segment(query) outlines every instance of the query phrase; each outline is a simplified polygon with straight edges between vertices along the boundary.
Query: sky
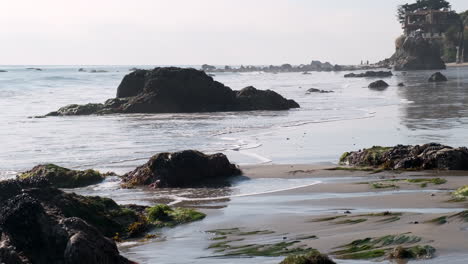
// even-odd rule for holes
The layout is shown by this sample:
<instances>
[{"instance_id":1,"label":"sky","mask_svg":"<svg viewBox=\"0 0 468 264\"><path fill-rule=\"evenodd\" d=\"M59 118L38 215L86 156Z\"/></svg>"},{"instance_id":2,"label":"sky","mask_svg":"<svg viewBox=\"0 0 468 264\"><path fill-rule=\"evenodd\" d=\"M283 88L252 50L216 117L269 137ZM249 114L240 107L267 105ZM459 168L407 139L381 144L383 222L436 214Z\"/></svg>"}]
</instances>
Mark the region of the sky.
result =
<instances>
[{"instance_id":1,"label":"sky","mask_svg":"<svg viewBox=\"0 0 468 264\"><path fill-rule=\"evenodd\" d=\"M0 0L0 65L179 65L198 65L204 63L218 65L237 65L244 64L263 65L288 63L295 64L304 64L314 60L327 61L338 64L356 64L363 60L378 61L390 56L394 50L394 41L401 33L401 27L395 17L397 5L414 0L179 0ZM468 0L450 0L455 11L468 10Z\"/></svg>"}]
</instances>

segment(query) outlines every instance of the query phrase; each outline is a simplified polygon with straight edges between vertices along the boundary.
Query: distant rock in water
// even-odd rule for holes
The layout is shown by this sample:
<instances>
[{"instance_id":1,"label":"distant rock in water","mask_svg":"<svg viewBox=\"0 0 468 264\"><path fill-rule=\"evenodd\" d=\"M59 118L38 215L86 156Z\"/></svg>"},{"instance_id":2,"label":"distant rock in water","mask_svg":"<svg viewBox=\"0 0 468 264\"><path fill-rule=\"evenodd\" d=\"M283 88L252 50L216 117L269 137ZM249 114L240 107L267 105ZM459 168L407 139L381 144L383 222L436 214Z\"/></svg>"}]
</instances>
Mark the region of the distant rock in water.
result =
<instances>
[{"instance_id":1,"label":"distant rock in water","mask_svg":"<svg viewBox=\"0 0 468 264\"><path fill-rule=\"evenodd\" d=\"M105 179L105 175L98 172L94 170L88 170L82 171L72 170L65 168L52 164L48 164L44 165L40 165L36 166L32 169L19 175L18 178L22 179L35 178L44 178L48 180L54 187L59 188L73 188L84 187L90 185L96 184L101 182Z\"/></svg>"},{"instance_id":2,"label":"distant rock in water","mask_svg":"<svg viewBox=\"0 0 468 264\"><path fill-rule=\"evenodd\" d=\"M435 41L427 40L421 37L400 37L396 43L396 53L389 59L390 63L394 65L394 69L398 71L417 70L430 70L445 69L446 65L441 58L441 53L439 45Z\"/></svg>"},{"instance_id":3,"label":"distant rock in water","mask_svg":"<svg viewBox=\"0 0 468 264\"><path fill-rule=\"evenodd\" d=\"M438 72L435 73L430 77L428 81L431 82L447 82L448 80L442 73Z\"/></svg>"},{"instance_id":4,"label":"distant rock in water","mask_svg":"<svg viewBox=\"0 0 468 264\"><path fill-rule=\"evenodd\" d=\"M236 165L230 163L226 156L220 153L211 155L207 155L197 151L191 150L185 151L170 153L160 153L154 156L145 164L128 173L123 176L123 187L143 186L144 185L156 188L200 187L206 185L217 184L226 185L229 177L242 174Z\"/></svg>"},{"instance_id":5,"label":"distant rock in water","mask_svg":"<svg viewBox=\"0 0 468 264\"><path fill-rule=\"evenodd\" d=\"M458 148L454 148L434 143L412 146L399 145L394 147L374 147L354 152L344 153L340 159L340 163L357 167L373 167L385 169L407 169L430 170L434 169L453 170L468 170L468 149L464 147Z\"/></svg>"},{"instance_id":6,"label":"distant rock in water","mask_svg":"<svg viewBox=\"0 0 468 264\"><path fill-rule=\"evenodd\" d=\"M405 87L405 84L403 83L398 83L398 85L396 86L401 87Z\"/></svg>"},{"instance_id":7,"label":"distant rock in water","mask_svg":"<svg viewBox=\"0 0 468 264\"><path fill-rule=\"evenodd\" d=\"M386 82L382 80L378 80L378 81L373 82L370 84L369 84L368 88L374 89L378 89L387 88L389 86Z\"/></svg>"},{"instance_id":8,"label":"distant rock in water","mask_svg":"<svg viewBox=\"0 0 468 264\"><path fill-rule=\"evenodd\" d=\"M79 72L85 72L87 71L83 68L79 68L78 71Z\"/></svg>"},{"instance_id":9,"label":"distant rock in water","mask_svg":"<svg viewBox=\"0 0 468 264\"><path fill-rule=\"evenodd\" d=\"M306 93L309 93L307 94L312 93L333 93L333 91L322 90L314 88L309 88L311 89L308 89Z\"/></svg>"},{"instance_id":10,"label":"distant rock in water","mask_svg":"<svg viewBox=\"0 0 468 264\"><path fill-rule=\"evenodd\" d=\"M175 113L237 111L266 110L286 110L300 107L295 101L286 99L274 91L269 90L263 91L250 86L239 91L233 91L228 87L214 80L203 71L172 67L166 67L149 70L137 70L125 76L117 89L117 98L107 100L104 104L68 105L46 115L50 116L103 114L120 113Z\"/></svg>"},{"instance_id":11,"label":"distant rock in water","mask_svg":"<svg viewBox=\"0 0 468 264\"><path fill-rule=\"evenodd\" d=\"M42 71L42 69L38 68L27 68L25 69L29 70Z\"/></svg>"},{"instance_id":12,"label":"distant rock in water","mask_svg":"<svg viewBox=\"0 0 468 264\"><path fill-rule=\"evenodd\" d=\"M0 70L0 72L1 72L3 73L8 71L4 70Z\"/></svg>"},{"instance_id":13,"label":"distant rock in water","mask_svg":"<svg viewBox=\"0 0 468 264\"><path fill-rule=\"evenodd\" d=\"M344 75L345 78L349 78L364 77L377 77L381 78L394 76L393 75L391 71L365 71L367 72L357 74L353 73L351 73Z\"/></svg>"}]
</instances>

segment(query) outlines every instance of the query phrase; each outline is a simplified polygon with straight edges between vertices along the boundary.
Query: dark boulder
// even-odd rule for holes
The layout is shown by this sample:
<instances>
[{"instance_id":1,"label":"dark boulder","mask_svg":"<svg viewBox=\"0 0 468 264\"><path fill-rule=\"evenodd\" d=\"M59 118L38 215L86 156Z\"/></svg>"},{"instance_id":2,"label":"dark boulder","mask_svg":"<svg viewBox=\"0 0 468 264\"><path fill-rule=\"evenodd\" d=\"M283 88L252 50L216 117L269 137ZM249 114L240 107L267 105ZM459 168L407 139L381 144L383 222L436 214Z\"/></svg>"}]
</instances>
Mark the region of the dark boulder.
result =
<instances>
[{"instance_id":1,"label":"dark boulder","mask_svg":"<svg viewBox=\"0 0 468 264\"><path fill-rule=\"evenodd\" d=\"M349 165L357 167L376 167L386 169L407 169L430 170L434 169L451 170L468 170L468 149L464 147L458 148L454 148L434 143L412 146L399 145L394 147L373 147L369 149L364 149L356 152L344 153L340 160L340 164Z\"/></svg>"},{"instance_id":2,"label":"dark boulder","mask_svg":"<svg viewBox=\"0 0 468 264\"><path fill-rule=\"evenodd\" d=\"M220 153L211 155L207 155L197 151L190 150L171 153L160 153L154 156L145 164L128 173L123 176L123 187L130 187L148 185L155 188L190 187L196 187L215 184L227 185L226 181L228 177L233 176L240 175L241 171L235 165L230 163L226 156Z\"/></svg>"},{"instance_id":3,"label":"dark boulder","mask_svg":"<svg viewBox=\"0 0 468 264\"><path fill-rule=\"evenodd\" d=\"M271 90L259 90L251 86L249 86L239 91L235 91L236 96L236 100L239 105L239 109L243 111L263 109L261 110L287 110L293 108L299 108L299 106L294 100L290 100L286 99L277 93Z\"/></svg>"},{"instance_id":4,"label":"dark boulder","mask_svg":"<svg viewBox=\"0 0 468 264\"><path fill-rule=\"evenodd\" d=\"M54 187L59 188L75 188L82 187L99 183L103 181L106 176L97 171L89 169L84 171L72 170L52 164L46 164L44 165L39 165L30 170L20 174L17 178L23 179L30 178L34 178L38 177L47 179Z\"/></svg>"},{"instance_id":5,"label":"dark boulder","mask_svg":"<svg viewBox=\"0 0 468 264\"><path fill-rule=\"evenodd\" d=\"M396 86L401 87L405 87L405 84L403 83L398 83L398 85Z\"/></svg>"},{"instance_id":6,"label":"dark boulder","mask_svg":"<svg viewBox=\"0 0 468 264\"><path fill-rule=\"evenodd\" d=\"M387 88L389 86L386 82L382 80L378 80L378 81L373 82L370 84L369 84L368 88L374 89L378 89Z\"/></svg>"},{"instance_id":7,"label":"dark boulder","mask_svg":"<svg viewBox=\"0 0 468 264\"><path fill-rule=\"evenodd\" d=\"M142 92L146 82L146 76L148 72L147 70L140 70L136 69L136 70L132 72L129 74L125 75L117 89L117 93L116 98L120 98L131 97L135 96Z\"/></svg>"},{"instance_id":8,"label":"dark boulder","mask_svg":"<svg viewBox=\"0 0 468 264\"><path fill-rule=\"evenodd\" d=\"M79 210L73 207L79 202L73 198L73 195L64 193L48 186L47 181L27 179L23 181L13 180L0 182L0 190L3 194L0 198L0 263L89 263L93 264L108 263L133 263L120 255L114 241L106 237L97 229L88 222L73 216L68 216L63 207L73 210ZM89 215L90 220L102 214L98 209L94 209L95 216ZM84 207L92 208L91 204L80 203Z\"/></svg>"},{"instance_id":9,"label":"dark boulder","mask_svg":"<svg viewBox=\"0 0 468 264\"><path fill-rule=\"evenodd\" d=\"M396 51L393 56L389 60L394 65L394 69L398 71L417 70L427 70L444 69L447 67L441 57L441 50L437 42L419 37L401 37L396 42Z\"/></svg>"},{"instance_id":10,"label":"dark boulder","mask_svg":"<svg viewBox=\"0 0 468 264\"><path fill-rule=\"evenodd\" d=\"M6 70L0 70L0 73L8 72Z\"/></svg>"},{"instance_id":11,"label":"dark boulder","mask_svg":"<svg viewBox=\"0 0 468 264\"><path fill-rule=\"evenodd\" d=\"M357 74L353 73L351 73L344 75L345 78L349 78L364 77L376 77L380 78L389 77L393 76L393 75L391 71L365 71L367 72Z\"/></svg>"},{"instance_id":12,"label":"dark boulder","mask_svg":"<svg viewBox=\"0 0 468 264\"><path fill-rule=\"evenodd\" d=\"M50 113L46 116L79 115L123 113L176 113L234 111L267 110L286 110L300 107L296 102L284 98L272 90L261 91L249 86L240 91L235 91L216 81L204 72L198 70L169 67L150 70L137 70L125 76L117 90L117 98L108 100L103 104L71 105L61 108L57 111Z\"/></svg>"},{"instance_id":13,"label":"dark boulder","mask_svg":"<svg viewBox=\"0 0 468 264\"><path fill-rule=\"evenodd\" d=\"M437 72L432 75L431 76L428 80L430 82L447 82L448 80L442 73L438 72Z\"/></svg>"}]
</instances>

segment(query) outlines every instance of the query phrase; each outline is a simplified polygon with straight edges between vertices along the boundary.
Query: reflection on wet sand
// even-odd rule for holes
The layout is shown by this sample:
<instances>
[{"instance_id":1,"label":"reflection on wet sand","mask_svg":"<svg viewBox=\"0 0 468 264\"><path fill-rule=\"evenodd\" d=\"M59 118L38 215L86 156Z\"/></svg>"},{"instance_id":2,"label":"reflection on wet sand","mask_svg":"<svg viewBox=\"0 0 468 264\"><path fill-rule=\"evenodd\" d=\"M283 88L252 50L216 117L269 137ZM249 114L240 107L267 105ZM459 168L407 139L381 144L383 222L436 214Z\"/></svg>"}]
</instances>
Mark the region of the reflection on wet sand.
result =
<instances>
[{"instance_id":1,"label":"reflection on wet sand","mask_svg":"<svg viewBox=\"0 0 468 264\"><path fill-rule=\"evenodd\" d=\"M468 112L467 108L468 102L468 68L461 68L457 71L444 72L450 81L441 83L429 83L426 78L433 72L420 71L422 72L411 72L397 76L399 82L403 82L407 86L398 88L398 96L411 102L410 104L404 104L400 106L403 113L401 121L408 129L413 130L423 129L421 130L449 129L468 124Z\"/></svg>"}]
</instances>

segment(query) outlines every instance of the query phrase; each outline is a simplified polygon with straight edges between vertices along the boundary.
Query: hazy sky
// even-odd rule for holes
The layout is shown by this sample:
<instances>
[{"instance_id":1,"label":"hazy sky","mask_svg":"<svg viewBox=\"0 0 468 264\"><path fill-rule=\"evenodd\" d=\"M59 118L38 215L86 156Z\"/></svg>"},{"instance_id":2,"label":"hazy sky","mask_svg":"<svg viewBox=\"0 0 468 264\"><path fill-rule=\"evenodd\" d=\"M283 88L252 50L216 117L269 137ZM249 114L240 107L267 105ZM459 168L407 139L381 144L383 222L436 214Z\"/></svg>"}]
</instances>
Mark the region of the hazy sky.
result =
<instances>
[{"instance_id":1,"label":"hazy sky","mask_svg":"<svg viewBox=\"0 0 468 264\"><path fill-rule=\"evenodd\" d=\"M413 0L223 0L0 0L0 64L152 64L164 65L191 64L279 64L288 62L294 64L309 63L312 59L344 64L359 63L361 59L375 61L390 56L394 48L394 39L402 32L395 15L397 5ZM454 10L461 11L468 10L468 0L451 0Z\"/></svg>"}]
</instances>

